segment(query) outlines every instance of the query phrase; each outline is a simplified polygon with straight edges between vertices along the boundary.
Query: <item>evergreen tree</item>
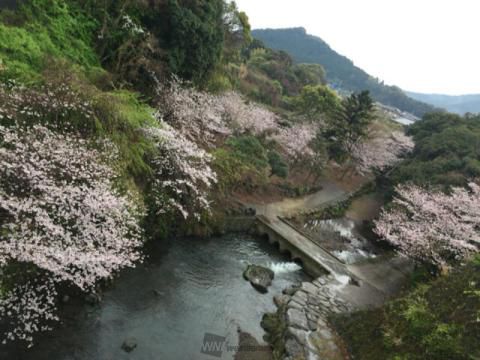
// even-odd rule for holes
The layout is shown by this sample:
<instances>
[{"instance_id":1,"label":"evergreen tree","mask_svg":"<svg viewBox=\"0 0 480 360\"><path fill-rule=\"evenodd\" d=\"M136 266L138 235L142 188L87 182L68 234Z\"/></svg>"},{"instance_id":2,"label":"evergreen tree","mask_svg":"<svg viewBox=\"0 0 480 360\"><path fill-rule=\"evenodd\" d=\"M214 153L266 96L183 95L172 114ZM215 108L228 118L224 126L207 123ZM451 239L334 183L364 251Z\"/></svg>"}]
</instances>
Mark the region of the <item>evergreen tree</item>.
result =
<instances>
[{"instance_id":1,"label":"evergreen tree","mask_svg":"<svg viewBox=\"0 0 480 360\"><path fill-rule=\"evenodd\" d=\"M337 161L342 162L346 161L352 154L355 148L367 135L369 125L373 119L374 105L368 91L364 91L357 94L355 93L344 99L341 104L332 116L328 119L326 130L324 134L328 142L328 149L329 157Z\"/></svg>"}]
</instances>

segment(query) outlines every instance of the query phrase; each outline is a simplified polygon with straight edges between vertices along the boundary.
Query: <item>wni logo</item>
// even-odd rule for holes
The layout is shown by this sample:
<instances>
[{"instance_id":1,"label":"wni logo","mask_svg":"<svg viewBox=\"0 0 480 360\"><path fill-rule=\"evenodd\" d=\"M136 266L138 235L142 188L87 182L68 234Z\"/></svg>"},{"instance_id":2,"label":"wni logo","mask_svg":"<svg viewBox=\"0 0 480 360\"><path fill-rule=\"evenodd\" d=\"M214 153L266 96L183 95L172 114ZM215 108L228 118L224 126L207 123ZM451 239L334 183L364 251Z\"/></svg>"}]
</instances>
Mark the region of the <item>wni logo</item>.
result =
<instances>
[{"instance_id":1,"label":"wni logo","mask_svg":"<svg viewBox=\"0 0 480 360\"><path fill-rule=\"evenodd\" d=\"M214 357L221 358L224 350L225 350L226 341L226 337L219 336L214 334L205 333L203 342L201 350L201 353L210 356Z\"/></svg>"}]
</instances>

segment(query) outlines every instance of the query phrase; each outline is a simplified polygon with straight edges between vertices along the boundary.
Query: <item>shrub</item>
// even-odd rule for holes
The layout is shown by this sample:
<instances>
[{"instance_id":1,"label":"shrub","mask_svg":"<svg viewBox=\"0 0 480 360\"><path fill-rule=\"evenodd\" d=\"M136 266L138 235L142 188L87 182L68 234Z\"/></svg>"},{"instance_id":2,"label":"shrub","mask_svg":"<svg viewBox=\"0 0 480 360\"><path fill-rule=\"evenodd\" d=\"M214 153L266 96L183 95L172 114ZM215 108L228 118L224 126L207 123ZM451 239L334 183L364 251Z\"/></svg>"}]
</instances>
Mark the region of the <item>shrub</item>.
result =
<instances>
[{"instance_id":1,"label":"shrub","mask_svg":"<svg viewBox=\"0 0 480 360\"><path fill-rule=\"evenodd\" d=\"M268 156L269 164L271 168L271 175L275 175L282 178L287 178L288 174L288 165L283 159L279 153L275 151L269 151Z\"/></svg>"},{"instance_id":2,"label":"shrub","mask_svg":"<svg viewBox=\"0 0 480 360\"><path fill-rule=\"evenodd\" d=\"M226 144L231 147L236 157L246 164L251 163L257 170L261 171L267 168L268 164L268 160L266 151L262 144L257 138L252 136L245 135L238 137L233 137L227 140Z\"/></svg>"},{"instance_id":3,"label":"shrub","mask_svg":"<svg viewBox=\"0 0 480 360\"><path fill-rule=\"evenodd\" d=\"M29 83L34 79L40 80L39 74L47 57L65 58L85 67L95 67L100 65L93 46L94 32L96 25L94 21L86 16L71 2L60 0L31 0L23 3L19 12L23 22L22 27L0 24L0 56L3 60L6 69L0 75L4 78L15 78Z\"/></svg>"}]
</instances>

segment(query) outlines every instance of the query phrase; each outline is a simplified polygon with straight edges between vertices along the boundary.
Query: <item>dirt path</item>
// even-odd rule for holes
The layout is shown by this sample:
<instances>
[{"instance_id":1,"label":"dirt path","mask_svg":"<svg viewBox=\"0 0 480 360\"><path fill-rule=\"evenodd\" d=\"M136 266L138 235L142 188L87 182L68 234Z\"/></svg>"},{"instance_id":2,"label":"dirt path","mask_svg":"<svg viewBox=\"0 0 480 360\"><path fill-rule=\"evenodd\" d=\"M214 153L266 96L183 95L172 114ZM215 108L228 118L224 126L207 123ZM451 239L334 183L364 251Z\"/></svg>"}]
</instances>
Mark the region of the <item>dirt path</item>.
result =
<instances>
[{"instance_id":1,"label":"dirt path","mask_svg":"<svg viewBox=\"0 0 480 360\"><path fill-rule=\"evenodd\" d=\"M258 215L263 215L270 218L278 216L287 217L292 216L302 211L307 210L315 209L332 202L337 201L348 195L348 192L343 189L332 181L326 180L321 183L322 188L323 189L313 194L298 198L288 198L281 201L265 204L246 204L246 206L255 209Z\"/></svg>"}]
</instances>

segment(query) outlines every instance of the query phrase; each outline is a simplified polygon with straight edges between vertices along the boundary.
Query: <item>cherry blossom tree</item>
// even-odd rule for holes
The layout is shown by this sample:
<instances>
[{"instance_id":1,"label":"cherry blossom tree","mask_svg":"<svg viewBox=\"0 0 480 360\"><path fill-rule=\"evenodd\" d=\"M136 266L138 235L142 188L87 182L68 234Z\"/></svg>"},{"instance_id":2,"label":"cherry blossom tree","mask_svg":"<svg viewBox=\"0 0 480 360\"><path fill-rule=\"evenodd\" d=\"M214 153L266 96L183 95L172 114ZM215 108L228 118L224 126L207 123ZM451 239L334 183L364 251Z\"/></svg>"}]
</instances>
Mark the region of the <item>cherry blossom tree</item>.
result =
<instances>
[{"instance_id":1,"label":"cherry blossom tree","mask_svg":"<svg viewBox=\"0 0 480 360\"><path fill-rule=\"evenodd\" d=\"M163 120L186 136L189 140L211 146L215 141L216 137L226 137L235 132L240 134L248 132L254 135L260 135L267 132L275 132L278 128L278 116L264 107L253 102L248 102L239 94L235 92L229 92L217 95L199 91L178 80L173 80L167 86L158 82L158 109Z\"/></svg>"},{"instance_id":2,"label":"cherry blossom tree","mask_svg":"<svg viewBox=\"0 0 480 360\"><path fill-rule=\"evenodd\" d=\"M10 328L1 343L6 345L7 341L21 340L27 342L30 348L33 344L33 337L36 333L48 331L52 330L52 324L58 320L56 302L58 295L54 279L48 277L40 279L33 279L24 284L19 285L7 293L3 295L0 301L0 318L8 321Z\"/></svg>"},{"instance_id":3,"label":"cherry blossom tree","mask_svg":"<svg viewBox=\"0 0 480 360\"><path fill-rule=\"evenodd\" d=\"M218 99L223 109L223 117L226 121L227 125L237 133L244 133L248 132L257 136L269 132L273 132L278 130L278 116L267 109L253 102L246 102L242 96L235 92L229 92L218 97Z\"/></svg>"},{"instance_id":4,"label":"cherry blossom tree","mask_svg":"<svg viewBox=\"0 0 480 360\"><path fill-rule=\"evenodd\" d=\"M277 142L292 161L297 162L312 157L316 154L310 145L317 135L318 125L311 123L299 123L301 124L296 124L291 127L284 127L270 137Z\"/></svg>"},{"instance_id":5,"label":"cherry blossom tree","mask_svg":"<svg viewBox=\"0 0 480 360\"><path fill-rule=\"evenodd\" d=\"M405 135L403 132L396 131L388 135L384 134L372 137L357 145L355 150L352 153L354 163L357 170L360 174L367 174L373 170L377 170L381 171L393 166L399 162L404 155L413 150L414 146L414 143L412 138Z\"/></svg>"},{"instance_id":6,"label":"cherry blossom tree","mask_svg":"<svg viewBox=\"0 0 480 360\"><path fill-rule=\"evenodd\" d=\"M141 257L139 249L142 244L142 233L137 221L142 214L129 198L114 191L115 172L105 164L106 160L113 162L116 155L114 146L108 142L95 144L97 148L108 148L108 156L80 137L56 133L40 125L27 128L18 126L0 127L0 228L0 267L4 268L13 263L33 266L46 274L57 283L62 282L72 284L85 291L93 291L98 280L110 278L119 270L125 267L133 267ZM44 299L50 301L53 295L32 299L34 292L30 286L20 286L0 301L0 314L6 311L11 313L12 299L24 299L21 305L32 311L42 312L45 308ZM30 339L30 335L39 325L23 324L24 336L20 334L22 330L17 327L13 333L16 338ZM48 290L48 294L53 294L53 290ZM37 319L45 315L38 314Z\"/></svg>"},{"instance_id":7,"label":"cherry blossom tree","mask_svg":"<svg viewBox=\"0 0 480 360\"><path fill-rule=\"evenodd\" d=\"M153 193L159 213L164 213L172 210L177 211L185 218L192 216L198 219L202 210L208 210L210 206L208 199L209 188L217 181L215 172L210 167L211 156L180 132L164 122L160 122L160 127L155 127L144 129L144 133L153 143L156 149L156 154L152 160L154 171Z\"/></svg>"},{"instance_id":8,"label":"cherry blossom tree","mask_svg":"<svg viewBox=\"0 0 480 360\"><path fill-rule=\"evenodd\" d=\"M94 126L94 112L91 103L64 81L57 83L48 83L39 87L33 88L26 87L12 80L8 83L0 83L0 120L3 123L15 123L19 124L30 123L40 123L52 129L73 130L85 132L89 131Z\"/></svg>"},{"instance_id":9,"label":"cherry blossom tree","mask_svg":"<svg viewBox=\"0 0 480 360\"><path fill-rule=\"evenodd\" d=\"M398 248L403 254L422 261L430 262L440 267L448 267L449 260L461 260L478 251L480 244L480 186L473 182L469 184L469 189L459 188L453 188L450 195L437 191L429 191L414 185L401 185L396 188L397 196L394 200L392 206L383 210L379 219L375 223L375 232L380 236Z\"/></svg>"},{"instance_id":10,"label":"cherry blossom tree","mask_svg":"<svg viewBox=\"0 0 480 360\"><path fill-rule=\"evenodd\" d=\"M176 79L166 85L158 82L157 93L157 105L160 117L167 123L182 133L188 140L209 145L212 145L216 136L220 135L227 136L231 133L222 116L223 112L223 108L217 96L199 91Z\"/></svg>"}]
</instances>

